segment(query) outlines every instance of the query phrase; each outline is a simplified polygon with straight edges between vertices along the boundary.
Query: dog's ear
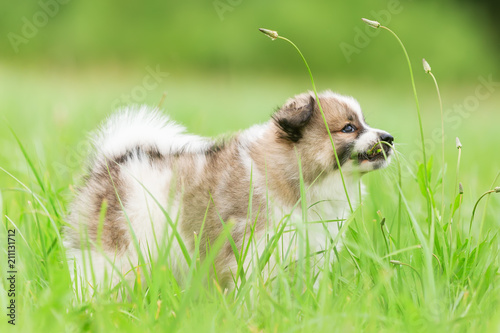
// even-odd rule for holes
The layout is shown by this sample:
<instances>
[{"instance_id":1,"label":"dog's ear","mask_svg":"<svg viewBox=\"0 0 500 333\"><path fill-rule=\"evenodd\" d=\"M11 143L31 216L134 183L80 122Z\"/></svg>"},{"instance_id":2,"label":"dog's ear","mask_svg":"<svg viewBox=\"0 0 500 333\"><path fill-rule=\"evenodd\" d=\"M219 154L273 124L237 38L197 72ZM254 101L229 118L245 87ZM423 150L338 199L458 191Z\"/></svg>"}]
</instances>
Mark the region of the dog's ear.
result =
<instances>
[{"instance_id":1,"label":"dog's ear","mask_svg":"<svg viewBox=\"0 0 500 333\"><path fill-rule=\"evenodd\" d=\"M314 111L316 102L314 96L310 96L307 100L297 98L286 104L284 106L274 113L272 117L278 129L278 138L296 143L301 139L304 127L309 123Z\"/></svg>"}]
</instances>

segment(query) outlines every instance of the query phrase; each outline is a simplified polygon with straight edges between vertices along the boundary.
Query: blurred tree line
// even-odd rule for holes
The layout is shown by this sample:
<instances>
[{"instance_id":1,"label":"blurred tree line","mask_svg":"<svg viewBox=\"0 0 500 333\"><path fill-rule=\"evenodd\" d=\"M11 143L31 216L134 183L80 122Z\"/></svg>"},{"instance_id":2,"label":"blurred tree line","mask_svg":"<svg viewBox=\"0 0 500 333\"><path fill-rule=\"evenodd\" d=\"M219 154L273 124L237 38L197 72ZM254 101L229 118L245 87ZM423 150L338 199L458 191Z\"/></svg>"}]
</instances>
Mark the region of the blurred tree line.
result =
<instances>
[{"instance_id":1,"label":"blurred tree line","mask_svg":"<svg viewBox=\"0 0 500 333\"><path fill-rule=\"evenodd\" d=\"M278 41L272 42L258 32L257 28L264 27L275 30L295 41L301 48L315 71L322 71L326 75L363 75L369 67L371 75L398 76L405 68L397 45L389 34L372 31L360 21L361 16L378 20L394 29L404 41L416 63L423 57L429 60L435 71L442 72L441 79L465 80L481 73L499 73L498 25L485 17L498 12L499 2L491 0L468 1L396 0L367 0L359 1L321 0L309 2L251 0L186 0L182 1L150 0L142 2L126 0L27 0L22 2L3 2L0 6L0 62L37 66L63 66L83 68L98 65L138 66L159 64L168 69L209 70L230 70L274 72L298 72L304 70L290 46Z\"/></svg>"}]
</instances>

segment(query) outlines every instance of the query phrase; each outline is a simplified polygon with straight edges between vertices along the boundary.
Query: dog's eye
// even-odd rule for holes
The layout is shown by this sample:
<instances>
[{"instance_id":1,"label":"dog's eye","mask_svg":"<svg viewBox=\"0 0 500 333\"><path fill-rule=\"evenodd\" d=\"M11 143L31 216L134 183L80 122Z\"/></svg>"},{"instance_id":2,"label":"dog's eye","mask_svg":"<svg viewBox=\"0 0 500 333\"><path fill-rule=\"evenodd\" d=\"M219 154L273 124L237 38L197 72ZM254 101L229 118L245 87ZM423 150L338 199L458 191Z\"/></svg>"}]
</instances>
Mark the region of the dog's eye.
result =
<instances>
[{"instance_id":1,"label":"dog's eye","mask_svg":"<svg viewBox=\"0 0 500 333\"><path fill-rule=\"evenodd\" d=\"M344 133L351 133L355 131L356 129L356 127L355 126L351 124L347 124L341 131Z\"/></svg>"}]
</instances>

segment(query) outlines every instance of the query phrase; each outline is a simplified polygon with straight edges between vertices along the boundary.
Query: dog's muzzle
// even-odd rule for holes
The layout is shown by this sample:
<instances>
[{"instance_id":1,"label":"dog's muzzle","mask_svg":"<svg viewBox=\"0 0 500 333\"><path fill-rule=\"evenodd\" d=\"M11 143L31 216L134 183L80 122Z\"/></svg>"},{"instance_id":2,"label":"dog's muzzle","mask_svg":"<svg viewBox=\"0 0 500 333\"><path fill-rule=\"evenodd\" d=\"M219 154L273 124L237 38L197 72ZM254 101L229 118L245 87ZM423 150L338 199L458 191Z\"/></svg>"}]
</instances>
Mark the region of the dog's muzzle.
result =
<instances>
[{"instance_id":1,"label":"dog's muzzle","mask_svg":"<svg viewBox=\"0 0 500 333\"><path fill-rule=\"evenodd\" d=\"M352 158L356 160L360 163L364 161L374 162L375 161L384 160L388 158L392 152L394 137L385 132L379 135L379 139L376 143L367 150L361 153L353 154Z\"/></svg>"}]
</instances>

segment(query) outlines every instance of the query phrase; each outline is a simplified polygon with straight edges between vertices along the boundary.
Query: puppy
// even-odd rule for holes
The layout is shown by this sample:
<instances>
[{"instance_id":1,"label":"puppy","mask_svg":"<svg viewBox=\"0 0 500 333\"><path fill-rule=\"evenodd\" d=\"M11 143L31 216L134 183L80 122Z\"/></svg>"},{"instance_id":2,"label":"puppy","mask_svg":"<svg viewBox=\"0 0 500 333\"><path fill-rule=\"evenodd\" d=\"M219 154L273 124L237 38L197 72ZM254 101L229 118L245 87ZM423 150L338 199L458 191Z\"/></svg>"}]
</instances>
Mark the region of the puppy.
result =
<instances>
[{"instance_id":1,"label":"puppy","mask_svg":"<svg viewBox=\"0 0 500 333\"><path fill-rule=\"evenodd\" d=\"M306 92L288 100L267 123L256 125L225 140L216 141L185 133L183 128L156 110L145 106L126 108L111 117L94 137L95 153L90 162L89 171L73 202L65 235L67 254L79 278L102 285L106 280L115 285L122 277L133 280L133 271L142 258L149 265L168 244L168 265L180 280L187 266L184 253L193 254L197 243L201 259L225 232L228 239L217 253L213 265L221 286L233 287L240 268L247 274L256 266L251 262L261 255L272 237L283 224L299 232L297 238L291 233L279 233L281 247L294 247L305 234L311 251L326 249L339 232L338 221L344 220L356 204L360 175L388 165L392 152L393 137L387 132L369 127L366 123L359 104L355 99L327 91L319 94L319 100L336 149L337 159L314 93ZM252 243L252 253L245 258L243 267L238 268L235 252L242 253L248 242ZM342 181L338 161L346 184ZM309 221L323 221L323 223L306 223ZM300 207L309 207L305 213ZM303 192L301 196L301 176Z\"/></svg>"}]
</instances>

